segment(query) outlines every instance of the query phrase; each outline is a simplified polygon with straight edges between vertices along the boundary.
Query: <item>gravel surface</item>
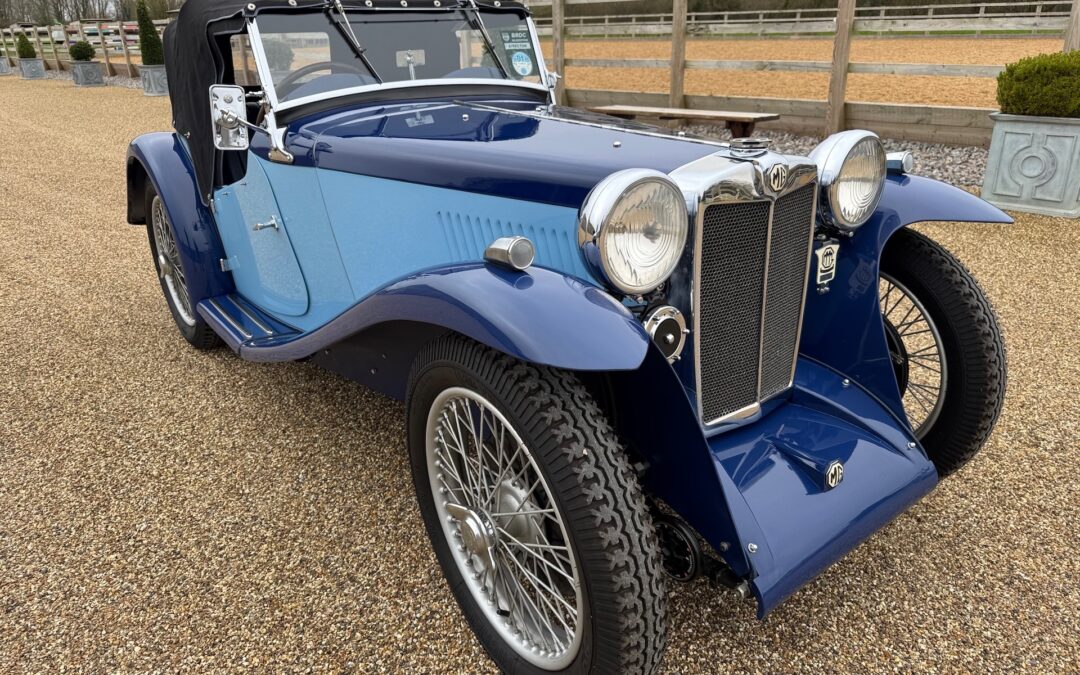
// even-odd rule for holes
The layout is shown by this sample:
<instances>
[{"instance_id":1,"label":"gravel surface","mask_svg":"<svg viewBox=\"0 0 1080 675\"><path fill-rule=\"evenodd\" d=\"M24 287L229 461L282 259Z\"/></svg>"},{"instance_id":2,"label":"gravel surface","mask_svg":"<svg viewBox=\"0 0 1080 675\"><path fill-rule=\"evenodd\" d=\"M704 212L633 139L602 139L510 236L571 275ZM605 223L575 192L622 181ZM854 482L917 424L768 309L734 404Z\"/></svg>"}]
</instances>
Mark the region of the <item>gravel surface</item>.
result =
<instances>
[{"instance_id":1,"label":"gravel surface","mask_svg":"<svg viewBox=\"0 0 1080 675\"><path fill-rule=\"evenodd\" d=\"M65 82L0 81L0 148L11 149L0 169L0 549L0 671L54 671L71 666L94 671L323 670L461 672L492 670L442 582L416 510L405 455L402 405L308 364L245 364L226 349L203 354L188 348L175 329L156 282L144 230L124 223L124 151L136 134L168 127L168 102L118 88L74 90ZM1010 389L1004 415L988 446L976 461L759 623L751 605L701 583L673 589L671 645L663 667L670 672L1077 671L1080 667L1080 493L1077 475L1080 451L1080 284L1076 283L1080 230L1074 222L1022 215L1015 226L933 225L922 228L954 249L978 275L1001 313L1010 350Z\"/></svg>"},{"instance_id":2,"label":"gravel surface","mask_svg":"<svg viewBox=\"0 0 1080 675\"><path fill-rule=\"evenodd\" d=\"M894 140L885 138L883 143L887 152L905 150L913 152L915 160L915 173L965 187L981 186L985 170L988 152L985 148ZM774 131L756 130L754 136L772 139L771 149L787 154L806 155L821 141L821 137L800 135ZM727 130L715 125L692 125L686 127L687 131L694 134L729 140L732 136Z\"/></svg>"}]
</instances>

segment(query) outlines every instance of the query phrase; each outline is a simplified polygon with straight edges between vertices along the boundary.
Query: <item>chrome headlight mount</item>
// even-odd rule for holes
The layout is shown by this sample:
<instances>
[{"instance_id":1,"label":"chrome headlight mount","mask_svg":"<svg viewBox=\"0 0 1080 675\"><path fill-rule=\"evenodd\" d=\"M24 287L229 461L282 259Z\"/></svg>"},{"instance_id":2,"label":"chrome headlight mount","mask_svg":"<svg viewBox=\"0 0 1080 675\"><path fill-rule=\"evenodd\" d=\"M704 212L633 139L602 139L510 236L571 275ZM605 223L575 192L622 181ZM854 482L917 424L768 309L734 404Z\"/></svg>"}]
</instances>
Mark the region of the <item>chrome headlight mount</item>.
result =
<instances>
[{"instance_id":1,"label":"chrome headlight mount","mask_svg":"<svg viewBox=\"0 0 1080 675\"><path fill-rule=\"evenodd\" d=\"M879 137L871 131L851 130L829 136L808 155L817 164L823 205L819 212L826 223L845 233L850 233L865 223L875 211L883 193L886 174L886 156Z\"/></svg>"},{"instance_id":2,"label":"chrome headlight mount","mask_svg":"<svg viewBox=\"0 0 1080 675\"><path fill-rule=\"evenodd\" d=\"M654 290L672 274L684 251L689 228L686 202L680 190L668 176L660 172L646 169L628 169L611 174L593 188L579 212L579 243L591 271L609 286L631 296L639 296Z\"/></svg>"}]
</instances>

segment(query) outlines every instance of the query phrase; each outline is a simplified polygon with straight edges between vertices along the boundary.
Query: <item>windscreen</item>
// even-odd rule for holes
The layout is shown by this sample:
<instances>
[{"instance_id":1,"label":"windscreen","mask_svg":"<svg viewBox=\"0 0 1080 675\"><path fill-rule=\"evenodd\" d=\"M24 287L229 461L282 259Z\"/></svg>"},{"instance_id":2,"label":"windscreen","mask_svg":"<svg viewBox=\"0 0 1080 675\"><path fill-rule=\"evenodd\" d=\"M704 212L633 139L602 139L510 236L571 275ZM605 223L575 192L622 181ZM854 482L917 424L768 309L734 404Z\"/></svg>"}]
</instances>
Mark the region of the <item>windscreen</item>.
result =
<instances>
[{"instance_id":1,"label":"windscreen","mask_svg":"<svg viewBox=\"0 0 1080 675\"><path fill-rule=\"evenodd\" d=\"M284 102L366 85L414 80L447 79L497 79L541 83L541 67L530 27L524 15L513 12L498 12L454 9L437 12L348 12L348 27L336 13L264 14L257 19L263 49L278 100ZM354 48L352 35L361 49Z\"/></svg>"}]
</instances>

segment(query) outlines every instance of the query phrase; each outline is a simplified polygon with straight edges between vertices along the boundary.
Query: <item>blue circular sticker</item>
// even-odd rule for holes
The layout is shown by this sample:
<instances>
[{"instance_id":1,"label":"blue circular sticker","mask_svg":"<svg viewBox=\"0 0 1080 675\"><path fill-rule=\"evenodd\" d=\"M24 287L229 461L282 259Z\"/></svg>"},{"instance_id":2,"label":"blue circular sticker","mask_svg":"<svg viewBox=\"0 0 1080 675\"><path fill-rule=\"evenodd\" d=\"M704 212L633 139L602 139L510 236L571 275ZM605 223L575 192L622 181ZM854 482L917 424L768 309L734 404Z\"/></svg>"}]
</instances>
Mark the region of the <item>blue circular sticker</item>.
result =
<instances>
[{"instance_id":1,"label":"blue circular sticker","mask_svg":"<svg viewBox=\"0 0 1080 675\"><path fill-rule=\"evenodd\" d=\"M527 53L519 51L514 53L511 58L513 68L519 76L524 77L531 75L534 69L534 64L532 59Z\"/></svg>"}]
</instances>

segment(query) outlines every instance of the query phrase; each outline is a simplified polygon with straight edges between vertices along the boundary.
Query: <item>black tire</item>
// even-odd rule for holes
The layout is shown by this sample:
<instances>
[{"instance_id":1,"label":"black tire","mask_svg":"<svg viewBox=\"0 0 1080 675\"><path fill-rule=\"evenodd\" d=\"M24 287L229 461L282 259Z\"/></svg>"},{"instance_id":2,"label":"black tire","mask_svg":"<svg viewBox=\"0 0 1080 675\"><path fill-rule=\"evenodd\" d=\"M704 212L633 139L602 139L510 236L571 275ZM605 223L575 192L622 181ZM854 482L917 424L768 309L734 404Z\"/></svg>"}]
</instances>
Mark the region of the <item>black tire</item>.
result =
<instances>
[{"instance_id":1,"label":"black tire","mask_svg":"<svg viewBox=\"0 0 1080 675\"><path fill-rule=\"evenodd\" d=\"M221 344L220 338L200 315L195 311L188 295L186 285L176 290L186 295L191 311L187 312L179 307L174 299L166 277L162 272L158 242L155 236L155 219L154 201L158 196L152 184L148 183L145 195L145 210L147 225L147 231L153 262L160 286L168 307L178 329L186 341L194 347L202 350L215 348ZM166 218L165 226L170 229L171 234L175 239L175 232ZM187 313L188 320L184 320Z\"/></svg>"},{"instance_id":2,"label":"black tire","mask_svg":"<svg viewBox=\"0 0 1080 675\"><path fill-rule=\"evenodd\" d=\"M463 387L479 394L495 405L524 442L553 493L554 502L565 521L581 578L583 633L575 659L559 673L647 673L656 670L666 645L667 601L657 536L639 482L602 411L579 380L572 373L526 364L459 336L449 334L428 344L417 358L410 376L407 402L409 446L413 478L423 519L445 576L469 624L491 658L506 673L550 673L525 660L500 636L473 597L452 554L435 506L429 477L426 440L428 414L438 395L451 387Z\"/></svg>"},{"instance_id":3,"label":"black tire","mask_svg":"<svg viewBox=\"0 0 1080 675\"><path fill-rule=\"evenodd\" d=\"M979 451L991 433L1002 409L1006 388L1006 351L998 320L988 299L968 270L944 247L921 233L907 228L898 231L887 243L881 263L882 272L903 284L923 305L940 333L946 364L947 384L940 413L932 424L921 432L921 442L941 476L949 475L966 463Z\"/></svg>"}]
</instances>

